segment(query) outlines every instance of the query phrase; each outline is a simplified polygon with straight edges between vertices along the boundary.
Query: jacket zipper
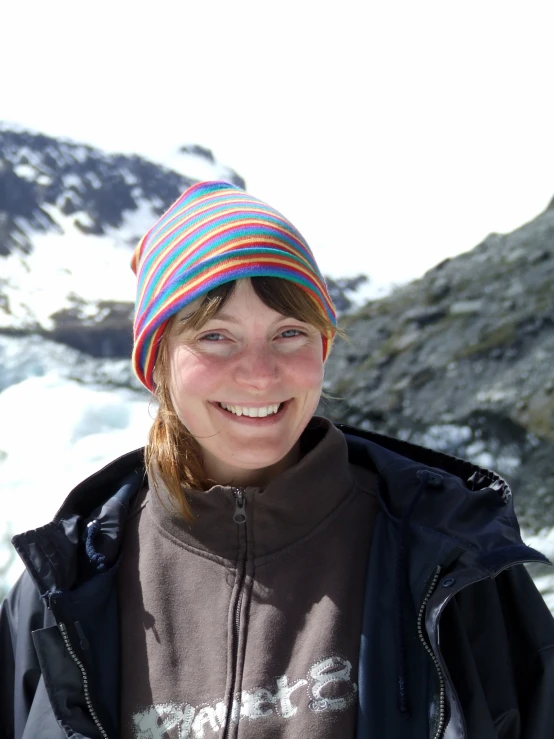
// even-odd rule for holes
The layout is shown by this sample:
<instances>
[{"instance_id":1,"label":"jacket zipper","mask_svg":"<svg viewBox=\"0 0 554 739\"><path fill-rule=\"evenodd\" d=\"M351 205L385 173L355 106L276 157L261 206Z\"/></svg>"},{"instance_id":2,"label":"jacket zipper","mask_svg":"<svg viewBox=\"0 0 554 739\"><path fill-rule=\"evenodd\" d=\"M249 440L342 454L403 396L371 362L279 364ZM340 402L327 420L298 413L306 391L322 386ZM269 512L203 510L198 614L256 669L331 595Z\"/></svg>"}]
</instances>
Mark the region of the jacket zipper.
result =
<instances>
[{"instance_id":1,"label":"jacket zipper","mask_svg":"<svg viewBox=\"0 0 554 739\"><path fill-rule=\"evenodd\" d=\"M109 739L108 735L104 729L93 706L88 683L88 676L85 667L75 652L71 644L67 628L64 623L59 623L58 626L62 636L66 648L71 657L78 667L82 676L83 685L86 704L90 714L103 739Z\"/></svg>"},{"instance_id":2,"label":"jacket zipper","mask_svg":"<svg viewBox=\"0 0 554 739\"><path fill-rule=\"evenodd\" d=\"M229 736L231 724L233 718L234 698L236 683L236 674L238 659L238 651L240 631L240 615L243 596L243 587L245 576L245 568L247 557L247 553L246 530L244 531L244 545L242 554L238 563L238 588L239 590L234 608L233 631L232 672L232 682L230 694L230 703L226 715L225 729L223 735L224 739ZM235 503L235 507L233 519L238 526L243 526L246 522L246 501L244 490L240 488L234 489Z\"/></svg>"},{"instance_id":3,"label":"jacket zipper","mask_svg":"<svg viewBox=\"0 0 554 739\"><path fill-rule=\"evenodd\" d=\"M433 739L440 739L443 733L445 726L445 678L438 660L428 643L423 632L423 620L427 604L436 587L442 568L437 566L431 583L419 609L417 621L417 630L419 639L432 660L438 675L439 685L439 723Z\"/></svg>"},{"instance_id":4,"label":"jacket zipper","mask_svg":"<svg viewBox=\"0 0 554 739\"><path fill-rule=\"evenodd\" d=\"M420 640L433 662L436 669L439 681L439 724L437 730L434 735L433 739L441 739L443 733L445 729L445 720L446 716L445 703L445 679L439 662L433 651L426 640L423 630L423 620L426 606L435 589L442 570L441 566L437 566L432 581L419 609L417 624L418 635ZM536 561L542 562L542 559L534 558L526 558L508 562L502 567L496 571L495 576L512 567L521 564L525 564ZM480 578L464 585L464 589L486 578Z\"/></svg>"}]
</instances>

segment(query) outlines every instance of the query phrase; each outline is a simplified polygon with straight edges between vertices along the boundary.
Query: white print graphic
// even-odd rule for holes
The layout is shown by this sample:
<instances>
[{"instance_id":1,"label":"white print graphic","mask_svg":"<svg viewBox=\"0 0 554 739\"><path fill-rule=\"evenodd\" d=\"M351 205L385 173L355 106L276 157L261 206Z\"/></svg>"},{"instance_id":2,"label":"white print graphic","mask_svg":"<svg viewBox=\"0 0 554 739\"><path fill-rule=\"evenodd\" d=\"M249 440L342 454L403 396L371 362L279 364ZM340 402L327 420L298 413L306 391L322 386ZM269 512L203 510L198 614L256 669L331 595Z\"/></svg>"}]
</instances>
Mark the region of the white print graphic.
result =
<instances>
[{"instance_id":1,"label":"white print graphic","mask_svg":"<svg viewBox=\"0 0 554 739\"><path fill-rule=\"evenodd\" d=\"M136 739L162 739L174 727L178 726L178 739L185 739L191 736L190 731L195 712L193 707L185 703L182 707L177 704L168 703L157 705L135 714L133 718L135 731L134 735Z\"/></svg>"},{"instance_id":2,"label":"white print graphic","mask_svg":"<svg viewBox=\"0 0 554 739\"><path fill-rule=\"evenodd\" d=\"M342 683L350 684L351 663L336 657L332 657L315 664L308 673L313 680L311 691L314 698L309 704L309 708L315 711L324 711L328 710L341 711L346 709L357 699L357 685L353 683L351 691L345 695L338 697L325 697L325 689L333 684Z\"/></svg>"},{"instance_id":3,"label":"white print graphic","mask_svg":"<svg viewBox=\"0 0 554 739\"><path fill-rule=\"evenodd\" d=\"M358 685L351 680L351 662L341 657L334 656L317 662L309 669L307 678L290 682L286 674L275 678L274 690L259 688L243 691L233 701L231 708L231 720L235 724L244 719L257 720L278 716L289 719L296 715L299 706L294 704L293 697L300 688L306 688L309 698L308 709L314 712L337 712L346 710L357 701ZM133 719L134 739L203 739L215 736L225 724L226 714L226 704L221 700L209 705L195 707L187 703L172 703L156 704L134 714Z\"/></svg>"}]
</instances>

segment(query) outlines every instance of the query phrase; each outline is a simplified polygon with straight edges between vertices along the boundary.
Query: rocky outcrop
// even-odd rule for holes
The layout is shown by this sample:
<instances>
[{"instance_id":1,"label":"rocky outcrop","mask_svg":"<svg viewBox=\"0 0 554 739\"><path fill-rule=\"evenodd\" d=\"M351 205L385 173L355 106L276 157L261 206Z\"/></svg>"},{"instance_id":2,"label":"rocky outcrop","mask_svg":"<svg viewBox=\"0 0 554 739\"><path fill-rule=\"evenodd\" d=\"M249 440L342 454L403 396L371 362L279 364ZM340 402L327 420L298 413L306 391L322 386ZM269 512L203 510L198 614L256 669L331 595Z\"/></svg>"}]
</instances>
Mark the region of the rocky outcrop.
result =
<instances>
[{"instance_id":1,"label":"rocky outcrop","mask_svg":"<svg viewBox=\"0 0 554 739\"><path fill-rule=\"evenodd\" d=\"M335 419L432 446L498 470L513 484L519 517L528 531L554 526L554 211L550 208L534 220L508 235L493 234L471 251L437 265L422 278L396 290L386 298L371 302L342 320L348 341L338 340L326 370L326 387L330 397L320 409Z\"/></svg>"},{"instance_id":2,"label":"rocky outcrop","mask_svg":"<svg viewBox=\"0 0 554 739\"><path fill-rule=\"evenodd\" d=\"M109 301L100 301L96 304L94 312L91 316L90 306L75 298L74 306L58 311L51 316L54 326L50 331L40 333L52 341L61 343L95 358L129 358L132 352L133 344L132 326L134 307L132 303Z\"/></svg>"}]
</instances>

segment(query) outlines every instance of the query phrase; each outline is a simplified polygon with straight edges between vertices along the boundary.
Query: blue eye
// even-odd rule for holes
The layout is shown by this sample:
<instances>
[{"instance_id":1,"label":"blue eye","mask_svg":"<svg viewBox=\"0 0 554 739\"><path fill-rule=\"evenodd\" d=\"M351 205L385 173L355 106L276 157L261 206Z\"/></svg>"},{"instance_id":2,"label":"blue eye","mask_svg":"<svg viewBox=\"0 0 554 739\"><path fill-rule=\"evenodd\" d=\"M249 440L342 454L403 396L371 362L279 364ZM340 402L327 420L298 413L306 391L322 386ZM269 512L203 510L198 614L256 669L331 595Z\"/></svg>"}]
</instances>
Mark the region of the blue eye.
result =
<instances>
[{"instance_id":1,"label":"blue eye","mask_svg":"<svg viewBox=\"0 0 554 739\"><path fill-rule=\"evenodd\" d=\"M285 329L281 334L283 337L287 334L292 334L294 335L290 337L292 338L296 338L294 337L302 335L304 333L297 329Z\"/></svg>"},{"instance_id":2,"label":"blue eye","mask_svg":"<svg viewBox=\"0 0 554 739\"><path fill-rule=\"evenodd\" d=\"M206 340L212 342L212 341L217 341L225 337L221 334L217 332L211 332L201 337L201 340ZM219 337L214 340L213 337Z\"/></svg>"}]
</instances>

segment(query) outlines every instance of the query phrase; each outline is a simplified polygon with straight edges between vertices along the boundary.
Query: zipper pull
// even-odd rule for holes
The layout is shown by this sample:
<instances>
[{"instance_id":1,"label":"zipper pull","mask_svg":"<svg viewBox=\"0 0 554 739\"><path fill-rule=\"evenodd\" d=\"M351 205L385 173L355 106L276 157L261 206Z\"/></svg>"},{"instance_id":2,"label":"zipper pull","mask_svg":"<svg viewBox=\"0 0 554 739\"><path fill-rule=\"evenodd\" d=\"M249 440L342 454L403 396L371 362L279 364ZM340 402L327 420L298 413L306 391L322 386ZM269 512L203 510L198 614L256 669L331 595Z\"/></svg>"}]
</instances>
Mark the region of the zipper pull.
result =
<instances>
[{"instance_id":1,"label":"zipper pull","mask_svg":"<svg viewBox=\"0 0 554 739\"><path fill-rule=\"evenodd\" d=\"M79 621L76 621L74 624L76 630L79 638L79 643L82 649L85 651L89 649L90 645L89 641L86 636Z\"/></svg>"},{"instance_id":2,"label":"zipper pull","mask_svg":"<svg viewBox=\"0 0 554 739\"><path fill-rule=\"evenodd\" d=\"M244 524L246 521L246 514L245 510L246 506L246 501L243 490L239 488L234 490L235 500L235 509L233 519L237 524Z\"/></svg>"}]
</instances>

